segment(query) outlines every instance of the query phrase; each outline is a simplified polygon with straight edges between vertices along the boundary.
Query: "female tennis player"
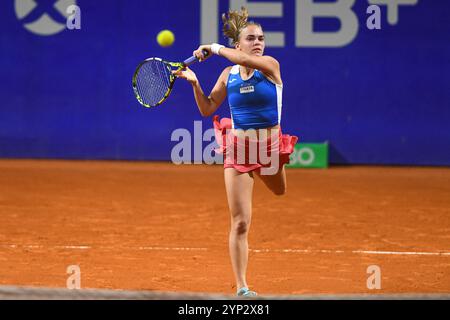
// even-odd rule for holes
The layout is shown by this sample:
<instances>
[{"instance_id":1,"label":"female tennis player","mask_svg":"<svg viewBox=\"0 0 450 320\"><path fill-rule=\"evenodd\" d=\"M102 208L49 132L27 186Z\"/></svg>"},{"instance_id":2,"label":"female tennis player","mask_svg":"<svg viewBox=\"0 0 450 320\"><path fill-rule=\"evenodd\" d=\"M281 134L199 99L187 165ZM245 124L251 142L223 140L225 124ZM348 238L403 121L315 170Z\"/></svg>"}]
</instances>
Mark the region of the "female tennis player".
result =
<instances>
[{"instance_id":1,"label":"female tennis player","mask_svg":"<svg viewBox=\"0 0 450 320\"><path fill-rule=\"evenodd\" d=\"M224 35L231 40L235 48L229 48L219 44L203 45L193 52L201 62L214 54L223 57L236 65L224 68L209 96L205 95L194 72L190 68L175 73L178 77L186 79L192 84L195 99L201 114L206 117L212 115L227 97L230 107L231 119L226 118L219 120L217 115L213 120L217 141L224 156L224 174L228 203L231 215L231 228L229 236L229 250L237 287L237 296L257 296L256 292L249 289L246 279L246 273L248 261L248 235L252 213L252 196L255 174L259 176L267 187L276 195L283 195L286 191L286 177L284 165L289 162L289 156L293 150L298 137L280 134L282 82L279 62L272 57L264 55L265 44L263 31L260 24L248 20L248 11L243 7L241 11L230 11L222 15ZM261 149L272 156L276 154L275 164L261 161ZM249 138L246 133L252 130L256 133L257 155L251 154L252 150L250 144L255 141L255 136ZM236 146L244 146L245 162L236 151ZM205 57L202 52L205 48L209 54ZM276 168L270 173L269 166Z\"/></svg>"}]
</instances>

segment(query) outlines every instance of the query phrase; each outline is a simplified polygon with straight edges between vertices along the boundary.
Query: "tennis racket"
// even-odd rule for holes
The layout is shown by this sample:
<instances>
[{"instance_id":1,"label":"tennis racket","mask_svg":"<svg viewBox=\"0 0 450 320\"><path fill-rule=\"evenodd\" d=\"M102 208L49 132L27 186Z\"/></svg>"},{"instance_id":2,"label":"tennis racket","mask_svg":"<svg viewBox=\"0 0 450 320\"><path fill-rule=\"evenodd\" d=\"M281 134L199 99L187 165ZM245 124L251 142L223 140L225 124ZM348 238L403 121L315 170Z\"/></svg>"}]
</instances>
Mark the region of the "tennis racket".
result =
<instances>
[{"instance_id":1,"label":"tennis racket","mask_svg":"<svg viewBox=\"0 0 450 320\"><path fill-rule=\"evenodd\" d=\"M148 58L139 64L134 73L132 83L134 92L137 99L143 107L154 107L159 105L165 101L169 96L172 90L175 81L177 77L171 73L172 71L177 71L185 68L198 61L197 57L193 56L182 62L169 62L156 57ZM210 53L206 50L202 50L203 54L206 57Z\"/></svg>"}]
</instances>

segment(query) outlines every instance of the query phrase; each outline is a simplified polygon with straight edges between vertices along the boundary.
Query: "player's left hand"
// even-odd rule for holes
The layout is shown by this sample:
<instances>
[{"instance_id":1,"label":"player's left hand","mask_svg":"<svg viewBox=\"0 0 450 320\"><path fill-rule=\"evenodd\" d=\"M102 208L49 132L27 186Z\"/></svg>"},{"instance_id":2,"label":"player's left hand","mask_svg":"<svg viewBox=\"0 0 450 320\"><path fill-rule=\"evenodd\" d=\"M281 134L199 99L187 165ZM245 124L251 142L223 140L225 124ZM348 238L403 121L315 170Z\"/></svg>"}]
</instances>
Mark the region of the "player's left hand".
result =
<instances>
[{"instance_id":1,"label":"player's left hand","mask_svg":"<svg viewBox=\"0 0 450 320\"><path fill-rule=\"evenodd\" d=\"M172 71L172 74L179 78L185 79L192 84L196 84L198 81L196 74L189 68L187 67L183 70Z\"/></svg>"}]
</instances>

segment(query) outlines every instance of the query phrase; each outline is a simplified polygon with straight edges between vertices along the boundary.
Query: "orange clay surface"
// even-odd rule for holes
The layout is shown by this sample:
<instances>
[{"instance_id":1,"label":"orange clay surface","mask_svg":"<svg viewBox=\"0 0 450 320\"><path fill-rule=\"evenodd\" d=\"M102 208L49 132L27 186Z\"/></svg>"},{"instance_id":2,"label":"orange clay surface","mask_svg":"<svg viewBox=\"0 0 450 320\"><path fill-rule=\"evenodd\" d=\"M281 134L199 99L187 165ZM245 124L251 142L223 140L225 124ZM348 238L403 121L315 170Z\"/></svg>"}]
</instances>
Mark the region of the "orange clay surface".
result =
<instances>
[{"instance_id":1,"label":"orange clay surface","mask_svg":"<svg viewBox=\"0 0 450 320\"><path fill-rule=\"evenodd\" d=\"M193 165L177 166L169 163L121 162L0 160L0 285L66 287L68 265L77 265L81 268L81 288L97 288L235 293L234 280L228 253L228 232L230 221L221 166ZM249 237L250 255L248 278L249 285L261 294L368 293L450 293L450 168L371 167L356 166L309 170L287 169L288 189L286 196L273 196L256 177L253 216ZM367 289L367 267L377 265L381 270L381 290Z\"/></svg>"}]
</instances>

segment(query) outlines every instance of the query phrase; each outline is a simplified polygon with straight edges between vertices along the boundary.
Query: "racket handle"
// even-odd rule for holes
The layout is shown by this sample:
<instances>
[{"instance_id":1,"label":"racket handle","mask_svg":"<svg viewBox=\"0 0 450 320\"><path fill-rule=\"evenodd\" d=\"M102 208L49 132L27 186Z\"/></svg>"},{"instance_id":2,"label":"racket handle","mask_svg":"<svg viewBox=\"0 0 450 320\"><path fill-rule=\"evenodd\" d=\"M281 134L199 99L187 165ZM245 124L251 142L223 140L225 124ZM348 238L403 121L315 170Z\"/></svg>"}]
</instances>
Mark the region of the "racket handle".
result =
<instances>
[{"instance_id":1,"label":"racket handle","mask_svg":"<svg viewBox=\"0 0 450 320\"><path fill-rule=\"evenodd\" d=\"M184 61L183 64L186 66L188 66L198 61L198 58L195 56L193 56L189 58ZM206 57L210 54L209 53L205 48L202 52L205 57Z\"/></svg>"}]
</instances>

